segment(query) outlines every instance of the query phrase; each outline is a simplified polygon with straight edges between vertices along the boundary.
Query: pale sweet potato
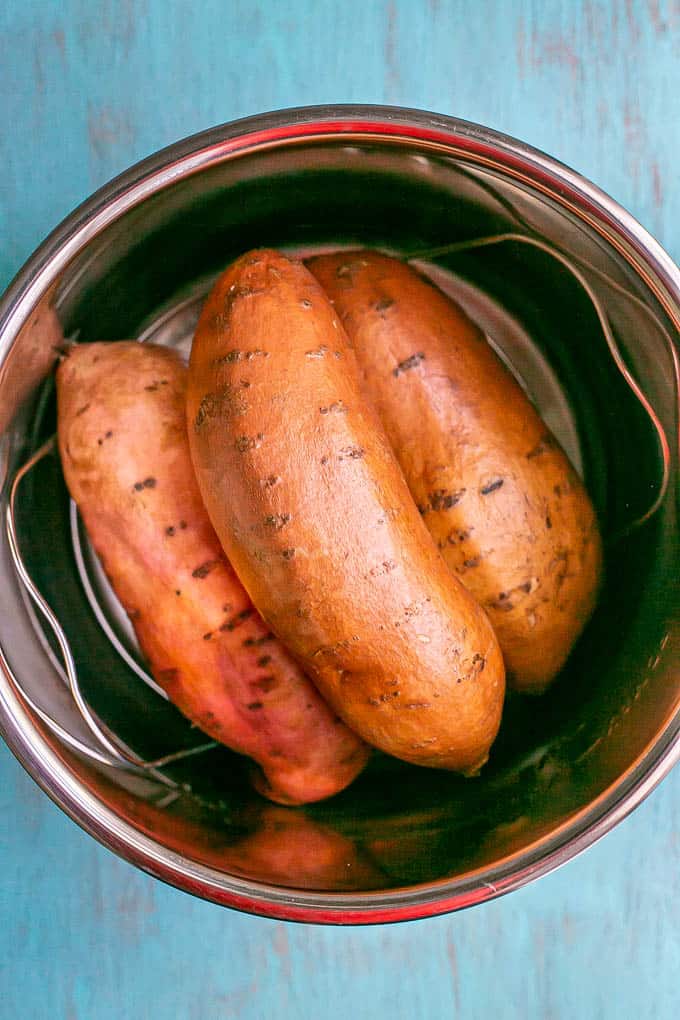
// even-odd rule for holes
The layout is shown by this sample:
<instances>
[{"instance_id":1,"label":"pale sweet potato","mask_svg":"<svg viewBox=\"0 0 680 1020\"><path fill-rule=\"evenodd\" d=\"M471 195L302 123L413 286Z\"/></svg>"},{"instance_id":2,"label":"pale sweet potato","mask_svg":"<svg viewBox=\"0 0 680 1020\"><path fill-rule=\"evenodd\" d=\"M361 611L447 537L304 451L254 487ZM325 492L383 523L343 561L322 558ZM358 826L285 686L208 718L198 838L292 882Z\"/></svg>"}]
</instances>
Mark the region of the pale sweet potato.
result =
<instances>
[{"instance_id":1,"label":"pale sweet potato","mask_svg":"<svg viewBox=\"0 0 680 1020\"><path fill-rule=\"evenodd\" d=\"M73 347L57 371L59 447L66 481L110 581L129 616L153 674L178 708L207 734L255 760L262 770L255 784L268 798L286 804L322 799L343 789L365 765L369 749L332 713L315 688L259 616L226 559L203 506L191 466L185 422L186 369L179 357L168 349L131 342L86 344Z\"/></svg>"}]
</instances>

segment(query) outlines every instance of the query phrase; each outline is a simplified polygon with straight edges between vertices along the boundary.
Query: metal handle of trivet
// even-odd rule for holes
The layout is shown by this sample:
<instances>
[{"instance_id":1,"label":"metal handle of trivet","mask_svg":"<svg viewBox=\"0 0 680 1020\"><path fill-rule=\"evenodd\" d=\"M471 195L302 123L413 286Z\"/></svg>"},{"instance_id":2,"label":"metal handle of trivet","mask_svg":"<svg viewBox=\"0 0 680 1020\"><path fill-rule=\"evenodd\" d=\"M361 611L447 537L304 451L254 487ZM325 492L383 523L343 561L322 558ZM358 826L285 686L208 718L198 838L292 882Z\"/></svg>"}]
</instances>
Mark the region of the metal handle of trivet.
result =
<instances>
[{"instance_id":1,"label":"metal handle of trivet","mask_svg":"<svg viewBox=\"0 0 680 1020\"><path fill-rule=\"evenodd\" d=\"M216 741L210 741L192 748L171 753L150 761L139 758L117 738L109 735L88 705L80 688L76 665L68 639L60 622L32 579L22 556L16 528L16 506L17 494L21 481L43 458L56 450L56 437L52 436L18 469L11 483L6 511L6 530L10 554L16 574L26 593L48 624L58 644L70 693L81 716L104 753L94 749L69 733L48 713L37 705L14 675L13 682L22 697L31 708L62 741L89 758L101 764L151 774L166 785L176 788L177 784L156 770L172 763L204 752L218 745Z\"/></svg>"}]
</instances>

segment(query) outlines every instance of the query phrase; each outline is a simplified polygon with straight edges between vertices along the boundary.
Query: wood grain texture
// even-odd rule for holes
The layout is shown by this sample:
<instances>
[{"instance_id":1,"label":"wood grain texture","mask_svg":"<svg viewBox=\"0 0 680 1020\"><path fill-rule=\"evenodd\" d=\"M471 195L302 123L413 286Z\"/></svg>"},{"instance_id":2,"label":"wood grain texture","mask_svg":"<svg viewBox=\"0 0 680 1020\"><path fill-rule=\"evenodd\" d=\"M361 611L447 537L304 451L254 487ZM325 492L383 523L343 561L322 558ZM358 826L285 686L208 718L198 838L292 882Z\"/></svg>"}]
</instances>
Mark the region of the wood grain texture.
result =
<instances>
[{"instance_id":1,"label":"wood grain texture","mask_svg":"<svg viewBox=\"0 0 680 1020\"><path fill-rule=\"evenodd\" d=\"M626 206L679 259L680 194L676 161L680 155L680 3L676 0L396 0L374 3L286 0L205 0L199 5L159 0L12 0L0 8L0 287L4 285L41 238L82 198L135 160L182 136L221 121L274 108L317 102L385 102L432 109L488 124L533 143L582 171ZM528 889L459 916L375 929L321 929L265 921L222 910L166 888L119 861L83 834L44 797L3 748L0 754L0 919L0 1016L64 1020L263 1018L501 1018L670 1018L678 1013L680 865L680 773L677 769L644 806L588 854Z\"/></svg>"}]
</instances>

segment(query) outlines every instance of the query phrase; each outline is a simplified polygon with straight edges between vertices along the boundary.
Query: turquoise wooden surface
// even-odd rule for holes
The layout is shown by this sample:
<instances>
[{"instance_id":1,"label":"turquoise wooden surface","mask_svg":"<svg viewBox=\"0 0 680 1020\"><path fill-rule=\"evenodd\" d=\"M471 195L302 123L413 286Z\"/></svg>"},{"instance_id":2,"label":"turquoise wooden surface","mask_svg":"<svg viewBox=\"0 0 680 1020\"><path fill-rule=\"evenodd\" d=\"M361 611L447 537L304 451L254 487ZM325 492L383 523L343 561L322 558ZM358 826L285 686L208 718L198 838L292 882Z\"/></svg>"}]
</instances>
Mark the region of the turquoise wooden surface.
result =
<instances>
[{"instance_id":1,"label":"turquoise wooden surface","mask_svg":"<svg viewBox=\"0 0 680 1020\"><path fill-rule=\"evenodd\" d=\"M183 135L225 120L273 108L317 102L384 102L429 108L489 124L540 146L591 177L632 211L679 260L680 193L676 163L680 152L680 3L676 0L488 0L363 2L100 0L9 0L0 10L0 287L4 285L37 243L78 201L131 162ZM195 1018L436 1018L670 1018L680 1014L680 771L676 771L635 815L584 856L526 890L461 915L375 929L329 929L295 926L237 915L168 889L113 857L82 833L41 794L3 747L0 753L0 1017L75 1020Z\"/></svg>"}]
</instances>

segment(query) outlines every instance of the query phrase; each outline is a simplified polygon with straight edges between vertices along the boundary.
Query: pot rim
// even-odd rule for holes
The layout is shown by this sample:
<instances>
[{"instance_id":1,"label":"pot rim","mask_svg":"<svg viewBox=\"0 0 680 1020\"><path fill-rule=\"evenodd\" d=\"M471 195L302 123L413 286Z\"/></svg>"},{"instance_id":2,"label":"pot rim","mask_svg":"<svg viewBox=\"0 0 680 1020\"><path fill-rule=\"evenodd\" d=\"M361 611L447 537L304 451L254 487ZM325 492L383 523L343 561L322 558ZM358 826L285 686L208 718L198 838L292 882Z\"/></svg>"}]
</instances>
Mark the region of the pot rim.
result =
<instances>
[{"instance_id":1,"label":"pot rim","mask_svg":"<svg viewBox=\"0 0 680 1020\"><path fill-rule=\"evenodd\" d=\"M204 131L162 149L113 179L62 221L22 267L0 302L0 369L24 321L67 264L98 233L124 213L167 186L217 164L256 150L321 139L405 141L460 157L480 166L496 166L576 213L620 252L653 292L676 327L680 330L680 271L659 244L626 210L581 175L531 146L480 125L437 114L396 107L348 105L325 105L283 110L238 120ZM37 729L33 717L17 690L9 665L0 647L0 730L14 755L52 800L99 842L156 877L200 897L250 913L286 920L340 924L384 923L422 918L461 909L509 892L557 868L594 843L641 803L680 758L680 697L657 734L628 769L595 800L530 845L490 865L455 878L380 892L335 893L288 889L224 875L215 869L183 858L122 820L91 793ZM676 391L680 381L677 344L673 347Z\"/></svg>"}]
</instances>

